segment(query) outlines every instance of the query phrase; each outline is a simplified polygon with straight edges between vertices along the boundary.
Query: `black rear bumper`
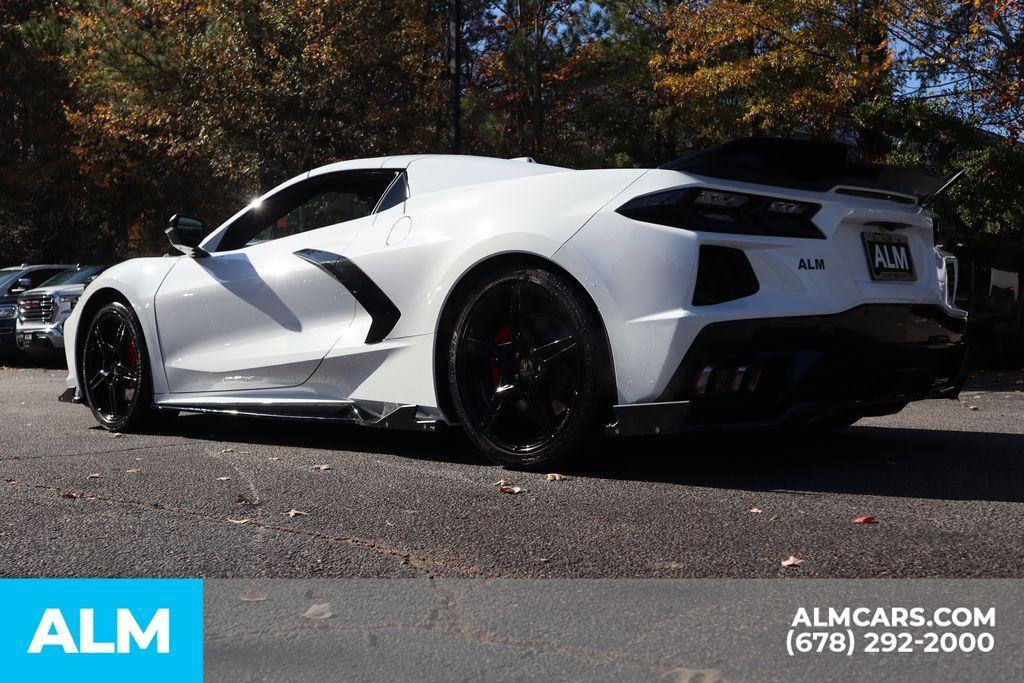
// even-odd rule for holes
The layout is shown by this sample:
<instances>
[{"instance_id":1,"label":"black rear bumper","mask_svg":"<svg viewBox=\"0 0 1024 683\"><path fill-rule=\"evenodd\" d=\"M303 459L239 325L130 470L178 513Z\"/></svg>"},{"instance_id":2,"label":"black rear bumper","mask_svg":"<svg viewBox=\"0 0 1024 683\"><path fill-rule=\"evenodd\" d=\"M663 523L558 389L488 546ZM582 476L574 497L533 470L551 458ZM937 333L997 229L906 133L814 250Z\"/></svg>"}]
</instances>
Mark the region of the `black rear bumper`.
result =
<instances>
[{"instance_id":1,"label":"black rear bumper","mask_svg":"<svg viewBox=\"0 0 1024 683\"><path fill-rule=\"evenodd\" d=\"M966 318L952 316L939 306L897 305L863 305L838 314L728 321L709 324L699 333L657 403L615 407L618 420L611 430L616 433L672 433L694 428L778 426L808 424L838 416L860 417L898 412L907 402L928 398L956 398L961 387L965 345Z\"/></svg>"}]
</instances>

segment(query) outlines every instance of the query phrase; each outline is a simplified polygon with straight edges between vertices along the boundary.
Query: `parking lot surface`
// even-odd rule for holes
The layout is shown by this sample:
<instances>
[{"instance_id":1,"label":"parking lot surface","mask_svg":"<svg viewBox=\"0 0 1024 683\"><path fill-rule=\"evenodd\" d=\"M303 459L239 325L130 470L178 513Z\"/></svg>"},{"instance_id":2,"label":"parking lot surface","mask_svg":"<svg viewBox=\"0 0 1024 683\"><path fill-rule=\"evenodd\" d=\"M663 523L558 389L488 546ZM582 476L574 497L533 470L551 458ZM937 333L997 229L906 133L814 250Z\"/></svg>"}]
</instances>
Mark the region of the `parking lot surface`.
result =
<instances>
[{"instance_id":1,"label":"parking lot surface","mask_svg":"<svg viewBox=\"0 0 1024 683\"><path fill-rule=\"evenodd\" d=\"M65 372L62 368L0 368L0 575L9 576L403 577L1024 577L1024 373L992 372L974 376L959 400L917 402L897 416L867 419L833 436L709 435L653 439L607 439L594 446L581 464L557 473L564 478L505 471L480 459L458 432L413 434L328 425L185 414L150 434L114 435L97 428L87 407L57 403ZM523 490L517 494L499 492L499 479ZM793 567L780 564L791 555L804 561ZM854 517L874 516L874 524L856 524Z\"/></svg>"}]
</instances>

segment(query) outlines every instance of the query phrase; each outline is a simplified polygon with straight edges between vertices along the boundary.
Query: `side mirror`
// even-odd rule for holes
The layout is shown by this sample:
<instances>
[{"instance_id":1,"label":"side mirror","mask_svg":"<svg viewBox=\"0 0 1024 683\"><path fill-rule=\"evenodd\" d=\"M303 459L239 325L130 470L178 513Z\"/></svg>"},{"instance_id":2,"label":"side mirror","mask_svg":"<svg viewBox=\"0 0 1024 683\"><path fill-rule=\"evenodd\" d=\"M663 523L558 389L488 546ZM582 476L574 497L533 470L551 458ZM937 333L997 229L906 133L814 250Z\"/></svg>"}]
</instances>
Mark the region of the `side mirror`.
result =
<instances>
[{"instance_id":1,"label":"side mirror","mask_svg":"<svg viewBox=\"0 0 1024 683\"><path fill-rule=\"evenodd\" d=\"M16 285L9 290L10 295L20 294L32 288L32 280L29 278L18 278Z\"/></svg>"},{"instance_id":2,"label":"side mirror","mask_svg":"<svg viewBox=\"0 0 1024 683\"><path fill-rule=\"evenodd\" d=\"M196 218L179 214L175 214L170 220L169 226L165 231L171 244L179 251L188 256L194 258L206 257L208 253L199 247L205 233L204 224Z\"/></svg>"}]
</instances>

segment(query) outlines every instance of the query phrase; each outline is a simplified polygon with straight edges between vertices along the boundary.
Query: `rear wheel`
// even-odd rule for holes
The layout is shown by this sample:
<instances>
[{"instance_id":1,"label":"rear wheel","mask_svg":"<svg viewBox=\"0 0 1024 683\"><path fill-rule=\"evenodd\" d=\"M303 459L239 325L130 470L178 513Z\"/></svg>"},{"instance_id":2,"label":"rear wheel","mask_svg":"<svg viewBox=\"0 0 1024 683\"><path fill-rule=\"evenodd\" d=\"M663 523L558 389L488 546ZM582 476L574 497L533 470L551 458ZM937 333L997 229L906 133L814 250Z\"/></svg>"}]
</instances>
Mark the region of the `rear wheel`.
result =
<instances>
[{"instance_id":1,"label":"rear wheel","mask_svg":"<svg viewBox=\"0 0 1024 683\"><path fill-rule=\"evenodd\" d=\"M546 469L578 453L587 437L594 432L608 397L602 377L609 371L602 333L593 313L565 278L544 270L520 269L504 272L479 286L465 302L450 341L448 361L449 385L457 415L474 445L490 459L511 469Z\"/></svg>"},{"instance_id":2,"label":"rear wheel","mask_svg":"<svg viewBox=\"0 0 1024 683\"><path fill-rule=\"evenodd\" d=\"M86 400L99 424L110 431L130 431L140 426L151 413L152 387L142 330L133 312L122 302L112 302L99 309L88 325L80 367L81 382Z\"/></svg>"}]
</instances>

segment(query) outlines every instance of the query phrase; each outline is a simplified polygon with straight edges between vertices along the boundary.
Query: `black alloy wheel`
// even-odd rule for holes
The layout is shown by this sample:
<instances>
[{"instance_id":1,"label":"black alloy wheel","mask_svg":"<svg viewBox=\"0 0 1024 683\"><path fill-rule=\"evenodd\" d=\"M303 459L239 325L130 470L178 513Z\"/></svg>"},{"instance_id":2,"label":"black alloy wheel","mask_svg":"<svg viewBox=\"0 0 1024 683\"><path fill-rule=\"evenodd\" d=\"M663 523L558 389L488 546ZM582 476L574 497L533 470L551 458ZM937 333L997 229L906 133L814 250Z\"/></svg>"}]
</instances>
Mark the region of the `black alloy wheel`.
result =
<instances>
[{"instance_id":1,"label":"black alloy wheel","mask_svg":"<svg viewBox=\"0 0 1024 683\"><path fill-rule=\"evenodd\" d=\"M110 431L127 431L138 426L149 414L152 392L142 330L133 312L122 302L114 302L104 306L97 312L88 325L80 366L80 382L87 402L99 424Z\"/></svg>"},{"instance_id":2,"label":"black alloy wheel","mask_svg":"<svg viewBox=\"0 0 1024 683\"><path fill-rule=\"evenodd\" d=\"M489 458L507 467L522 469L549 467L577 453L594 429L607 392L600 377L611 368L596 366L605 355L602 335L592 313L565 277L542 270L515 270L507 271L479 287L469 298L456 323L449 350L449 384L459 418L473 443Z\"/></svg>"}]
</instances>

